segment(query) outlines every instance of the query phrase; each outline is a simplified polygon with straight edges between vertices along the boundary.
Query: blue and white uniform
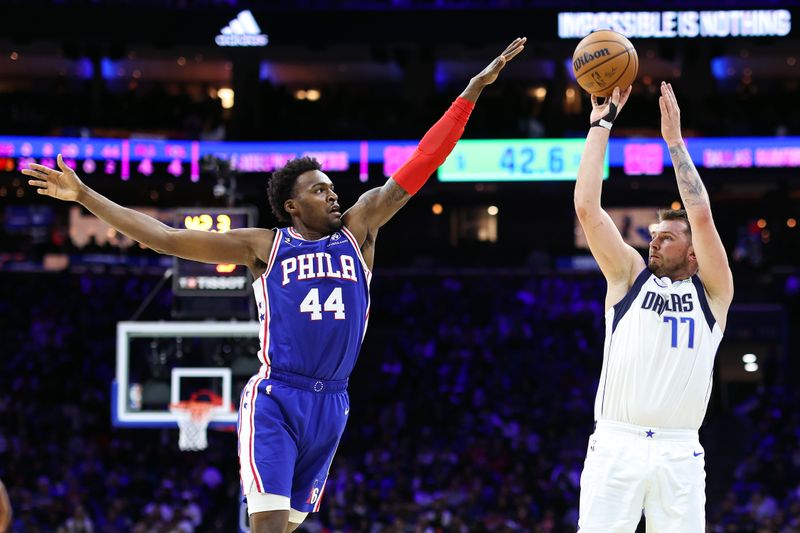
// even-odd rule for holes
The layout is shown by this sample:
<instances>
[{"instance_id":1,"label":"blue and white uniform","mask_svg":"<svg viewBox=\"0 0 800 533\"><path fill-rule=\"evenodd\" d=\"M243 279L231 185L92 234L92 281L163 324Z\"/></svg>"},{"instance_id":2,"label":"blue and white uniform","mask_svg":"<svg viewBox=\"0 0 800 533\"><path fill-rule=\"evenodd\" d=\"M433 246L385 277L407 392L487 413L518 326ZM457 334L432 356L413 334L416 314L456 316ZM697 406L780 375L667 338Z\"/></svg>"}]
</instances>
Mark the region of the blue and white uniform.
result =
<instances>
[{"instance_id":1,"label":"blue and white uniform","mask_svg":"<svg viewBox=\"0 0 800 533\"><path fill-rule=\"evenodd\" d=\"M623 299L606 312L606 333L603 364L595 402L596 429L590 440L582 478L579 528L580 532L634 532L644 508L649 531L703 532L705 527L704 451L699 442L697 431L704 419L711 391L714 359L723 334L711 311L704 288L698 276L676 281L657 277L644 268Z\"/></svg>"},{"instance_id":2,"label":"blue and white uniform","mask_svg":"<svg viewBox=\"0 0 800 533\"><path fill-rule=\"evenodd\" d=\"M251 378L242 394L239 415L239 456L243 495L258 493L289 497L292 511L304 513L318 510L333 457L344 429L349 411L347 381L356 363L369 318L369 287L371 273L351 232L344 228L316 241L307 241L292 228L277 229L265 273L253 282L261 327L259 358L262 364L259 373Z\"/></svg>"}]
</instances>

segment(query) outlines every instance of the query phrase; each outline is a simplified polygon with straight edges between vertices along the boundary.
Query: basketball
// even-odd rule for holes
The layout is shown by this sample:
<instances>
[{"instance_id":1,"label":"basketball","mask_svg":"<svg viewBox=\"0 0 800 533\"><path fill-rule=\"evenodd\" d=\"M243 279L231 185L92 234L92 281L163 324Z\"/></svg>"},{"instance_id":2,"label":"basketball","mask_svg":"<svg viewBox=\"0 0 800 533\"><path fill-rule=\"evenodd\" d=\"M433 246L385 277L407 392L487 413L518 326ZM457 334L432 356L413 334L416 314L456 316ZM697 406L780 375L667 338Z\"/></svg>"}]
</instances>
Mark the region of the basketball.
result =
<instances>
[{"instance_id":1,"label":"basketball","mask_svg":"<svg viewBox=\"0 0 800 533\"><path fill-rule=\"evenodd\" d=\"M622 91L634 82L638 72L638 55L631 42L623 35L611 30L598 30L584 37L577 46L573 55L573 71L577 82L585 91L596 96L609 96L617 85Z\"/></svg>"}]
</instances>

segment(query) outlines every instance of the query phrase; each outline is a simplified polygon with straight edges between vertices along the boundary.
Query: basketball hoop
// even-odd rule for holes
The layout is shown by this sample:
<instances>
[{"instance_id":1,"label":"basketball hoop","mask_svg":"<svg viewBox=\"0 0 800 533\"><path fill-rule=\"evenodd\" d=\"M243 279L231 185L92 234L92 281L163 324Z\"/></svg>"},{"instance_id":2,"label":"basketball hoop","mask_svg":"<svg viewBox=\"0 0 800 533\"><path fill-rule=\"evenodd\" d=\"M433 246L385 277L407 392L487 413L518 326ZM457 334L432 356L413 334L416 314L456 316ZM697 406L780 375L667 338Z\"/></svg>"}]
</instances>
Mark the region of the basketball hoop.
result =
<instances>
[{"instance_id":1,"label":"basketball hoop","mask_svg":"<svg viewBox=\"0 0 800 533\"><path fill-rule=\"evenodd\" d=\"M189 400L170 404L170 411L176 418L179 429L179 450L184 451L198 451L206 449L208 445L207 438L207 429L212 416L217 412L225 410L222 397L209 390L203 389L192 394Z\"/></svg>"}]
</instances>

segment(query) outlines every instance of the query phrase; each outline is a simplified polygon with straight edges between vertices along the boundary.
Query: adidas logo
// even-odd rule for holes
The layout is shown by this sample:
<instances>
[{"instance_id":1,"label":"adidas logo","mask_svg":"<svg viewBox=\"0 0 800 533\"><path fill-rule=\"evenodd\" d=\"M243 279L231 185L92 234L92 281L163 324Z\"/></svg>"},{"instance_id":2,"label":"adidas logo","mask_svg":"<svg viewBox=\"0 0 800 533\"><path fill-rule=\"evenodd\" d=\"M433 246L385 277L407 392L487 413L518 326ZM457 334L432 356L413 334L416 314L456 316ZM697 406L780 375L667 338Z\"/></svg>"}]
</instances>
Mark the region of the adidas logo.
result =
<instances>
[{"instance_id":1,"label":"adidas logo","mask_svg":"<svg viewBox=\"0 0 800 533\"><path fill-rule=\"evenodd\" d=\"M235 47L254 46L266 46L268 43L268 35L262 34L260 28L251 12L247 9L238 14L236 18L230 21L228 25L221 29L220 34L216 36L215 41L218 46L231 46Z\"/></svg>"}]
</instances>

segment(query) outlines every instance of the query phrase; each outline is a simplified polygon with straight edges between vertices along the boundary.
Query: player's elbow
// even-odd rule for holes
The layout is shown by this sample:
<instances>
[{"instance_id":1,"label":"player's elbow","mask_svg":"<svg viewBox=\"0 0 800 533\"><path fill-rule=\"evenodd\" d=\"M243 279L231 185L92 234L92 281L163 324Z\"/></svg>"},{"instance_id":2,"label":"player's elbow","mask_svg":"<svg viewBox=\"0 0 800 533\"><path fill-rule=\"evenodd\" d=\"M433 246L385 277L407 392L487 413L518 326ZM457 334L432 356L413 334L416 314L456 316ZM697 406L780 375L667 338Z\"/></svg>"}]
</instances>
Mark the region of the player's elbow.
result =
<instances>
[{"instance_id":1,"label":"player's elbow","mask_svg":"<svg viewBox=\"0 0 800 533\"><path fill-rule=\"evenodd\" d=\"M165 227L159 229L154 239L153 238L150 242L142 243L157 253L165 255L176 255L177 244L181 230L165 226Z\"/></svg>"},{"instance_id":2,"label":"player's elbow","mask_svg":"<svg viewBox=\"0 0 800 533\"><path fill-rule=\"evenodd\" d=\"M580 220L584 219L588 214L588 206L578 200L578 198L575 198L574 205L576 214Z\"/></svg>"},{"instance_id":3,"label":"player's elbow","mask_svg":"<svg viewBox=\"0 0 800 533\"><path fill-rule=\"evenodd\" d=\"M713 217L710 205L706 202L701 204L692 206L687 206L686 209L690 224L694 227L700 227L706 225L713 225Z\"/></svg>"},{"instance_id":4,"label":"player's elbow","mask_svg":"<svg viewBox=\"0 0 800 533\"><path fill-rule=\"evenodd\" d=\"M577 190L574 199L574 205L576 214L579 220L582 222L590 219L598 213L601 208L598 203L589 199L584 196L577 193Z\"/></svg>"},{"instance_id":5,"label":"player's elbow","mask_svg":"<svg viewBox=\"0 0 800 533\"><path fill-rule=\"evenodd\" d=\"M723 292L727 299L729 303L732 301L734 294L734 283L732 274L729 267L726 265L726 275L721 283Z\"/></svg>"}]
</instances>

